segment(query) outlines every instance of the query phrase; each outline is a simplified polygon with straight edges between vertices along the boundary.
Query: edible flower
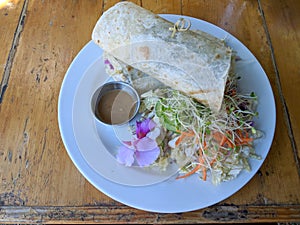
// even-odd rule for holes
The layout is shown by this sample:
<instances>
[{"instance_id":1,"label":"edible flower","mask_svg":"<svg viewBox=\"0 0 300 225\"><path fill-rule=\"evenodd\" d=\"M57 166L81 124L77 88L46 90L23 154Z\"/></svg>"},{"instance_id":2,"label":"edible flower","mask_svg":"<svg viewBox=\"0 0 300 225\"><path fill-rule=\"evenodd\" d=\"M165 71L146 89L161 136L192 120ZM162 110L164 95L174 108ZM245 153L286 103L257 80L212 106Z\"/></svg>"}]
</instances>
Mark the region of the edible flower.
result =
<instances>
[{"instance_id":1,"label":"edible flower","mask_svg":"<svg viewBox=\"0 0 300 225\"><path fill-rule=\"evenodd\" d=\"M111 70L114 70L114 68L110 61L107 59L105 59L104 62L105 65L108 65Z\"/></svg>"},{"instance_id":2,"label":"edible flower","mask_svg":"<svg viewBox=\"0 0 300 225\"><path fill-rule=\"evenodd\" d=\"M158 157L160 153L160 149L157 144L156 140L151 138L151 132L155 130L156 123L149 118L142 121L136 121L136 136L133 140L129 141L124 141L122 146L119 147L118 153L116 157L118 162L127 166L132 166L135 160L140 167L148 166L152 164Z\"/></svg>"},{"instance_id":3,"label":"edible flower","mask_svg":"<svg viewBox=\"0 0 300 225\"><path fill-rule=\"evenodd\" d=\"M156 125L154 121L149 118L146 119L142 121L137 121L136 124L136 134L138 139L140 139L146 136L147 134L148 133L155 128Z\"/></svg>"}]
</instances>

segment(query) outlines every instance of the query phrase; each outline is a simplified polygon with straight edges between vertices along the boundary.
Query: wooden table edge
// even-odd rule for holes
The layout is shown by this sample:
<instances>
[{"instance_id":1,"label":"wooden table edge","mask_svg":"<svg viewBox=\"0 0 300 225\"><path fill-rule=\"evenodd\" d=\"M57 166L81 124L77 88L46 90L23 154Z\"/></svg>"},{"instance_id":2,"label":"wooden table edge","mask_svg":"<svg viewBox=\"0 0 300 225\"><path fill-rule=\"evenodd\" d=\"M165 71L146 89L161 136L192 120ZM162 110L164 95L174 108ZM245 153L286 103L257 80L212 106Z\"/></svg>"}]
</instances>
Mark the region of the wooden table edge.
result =
<instances>
[{"instance_id":1,"label":"wooden table edge","mask_svg":"<svg viewBox=\"0 0 300 225\"><path fill-rule=\"evenodd\" d=\"M153 213L131 208L127 206L111 205L82 206L2 206L0 209L0 222L3 223L85 223L144 223L160 223L177 224L182 222L187 223L229 223L277 222L300 222L300 204L285 205L236 205L232 204L228 205L218 205L195 211L183 213Z\"/></svg>"}]
</instances>

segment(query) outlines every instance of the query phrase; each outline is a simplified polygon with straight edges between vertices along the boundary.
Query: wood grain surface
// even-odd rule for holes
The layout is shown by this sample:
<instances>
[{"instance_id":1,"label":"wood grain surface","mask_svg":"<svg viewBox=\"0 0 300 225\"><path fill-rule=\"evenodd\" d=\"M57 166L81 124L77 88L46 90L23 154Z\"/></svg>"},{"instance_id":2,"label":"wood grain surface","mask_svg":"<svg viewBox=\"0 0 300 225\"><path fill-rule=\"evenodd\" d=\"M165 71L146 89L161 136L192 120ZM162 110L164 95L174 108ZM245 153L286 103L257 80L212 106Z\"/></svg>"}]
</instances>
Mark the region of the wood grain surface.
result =
<instances>
[{"instance_id":1,"label":"wood grain surface","mask_svg":"<svg viewBox=\"0 0 300 225\"><path fill-rule=\"evenodd\" d=\"M167 13L188 15L210 22L224 29L239 39L252 52L262 65L270 81L275 96L277 118L276 131L271 149L262 167L249 183L229 198L213 206L192 212L172 214L151 213L131 208L108 197L92 186L76 168L67 153L60 135L57 116L58 98L64 76L70 64L77 54L91 38L92 29L102 13L119 1L115 0L63 0L15 0L0 4L0 74L1 81L0 122L0 223L7 223L208 223L225 222L232 223L239 222L300 222L300 168L299 164L300 124L299 87L300 79L300 1L296 0L177 0L172 1L156 0L137 0L133 2L156 13Z\"/></svg>"},{"instance_id":2,"label":"wood grain surface","mask_svg":"<svg viewBox=\"0 0 300 225\"><path fill-rule=\"evenodd\" d=\"M300 91L298 87L300 84L300 64L295 62L300 62L300 19L299 12L300 2L296 0L289 0L285 1L278 1L277 5L270 1L262 1L262 9L263 7L266 21L266 25L269 33L269 41L274 52L272 60L275 68L276 78L276 87L281 90L279 96L284 108L285 121L288 127L290 140L290 144L293 149L296 162L299 166L300 149L296 146L300 146L300 107L298 106L299 102Z\"/></svg>"},{"instance_id":3,"label":"wood grain surface","mask_svg":"<svg viewBox=\"0 0 300 225\"><path fill-rule=\"evenodd\" d=\"M1 51L0 58L0 77L2 81L0 88L0 103L2 100L2 95L6 88L9 78L11 68L13 59L15 52L15 48L12 48L12 46L17 44L20 35L19 35L22 29L22 24L18 25L23 22L25 10L23 10L23 4L17 0L8 3L4 2L0 4L1 15L0 16L1 20L0 21L0 47Z\"/></svg>"}]
</instances>

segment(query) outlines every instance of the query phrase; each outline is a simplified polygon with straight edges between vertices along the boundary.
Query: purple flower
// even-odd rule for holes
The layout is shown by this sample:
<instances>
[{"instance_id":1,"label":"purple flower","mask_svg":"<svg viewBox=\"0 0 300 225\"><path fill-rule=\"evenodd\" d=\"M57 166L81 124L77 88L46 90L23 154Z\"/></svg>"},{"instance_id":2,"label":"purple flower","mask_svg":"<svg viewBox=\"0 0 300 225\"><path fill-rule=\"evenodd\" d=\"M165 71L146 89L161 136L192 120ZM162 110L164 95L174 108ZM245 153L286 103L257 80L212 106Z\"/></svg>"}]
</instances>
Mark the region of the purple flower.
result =
<instances>
[{"instance_id":1,"label":"purple flower","mask_svg":"<svg viewBox=\"0 0 300 225\"><path fill-rule=\"evenodd\" d=\"M135 154L136 159L138 164L142 167L144 166L148 166L152 164L158 157L160 153L160 151L159 147L156 147L155 149L148 151L136 151Z\"/></svg>"},{"instance_id":2,"label":"purple flower","mask_svg":"<svg viewBox=\"0 0 300 225\"><path fill-rule=\"evenodd\" d=\"M143 120L145 121L136 122L136 131L137 139L130 141L123 141L124 145L120 146L117 156L117 161L122 164L126 166L130 166L134 163L134 159L136 159L137 164L142 167L144 166L148 166L154 162L158 157L160 153L160 149L157 144L156 141L146 136L154 128L156 124L150 119Z\"/></svg>"},{"instance_id":3,"label":"purple flower","mask_svg":"<svg viewBox=\"0 0 300 225\"><path fill-rule=\"evenodd\" d=\"M152 120L148 118L144 120L139 122L137 120L136 123L136 134L138 139L140 139L146 136L148 132L149 132L156 126L155 122L152 121Z\"/></svg>"},{"instance_id":4,"label":"purple flower","mask_svg":"<svg viewBox=\"0 0 300 225\"><path fill-rule=\"evenodd\" d=\"M107 59L105 59L104 62L105 65L109 65L110 69L113 70L114 68L110 61Z\"/></svg>"},{"instance_id":5,"label":"purple flower","mask_svg":"<svg viewBox=\"0 0 300 225\"><path fill-rule=\"evenodd\" d=\"M125 165L126 166L131 166L133 164L134 160L134 149L128 148L127 146L123 145L124 146L120 146L118 150L118 153L116 157L118 162Z\"/></svg>"}]
</instances>

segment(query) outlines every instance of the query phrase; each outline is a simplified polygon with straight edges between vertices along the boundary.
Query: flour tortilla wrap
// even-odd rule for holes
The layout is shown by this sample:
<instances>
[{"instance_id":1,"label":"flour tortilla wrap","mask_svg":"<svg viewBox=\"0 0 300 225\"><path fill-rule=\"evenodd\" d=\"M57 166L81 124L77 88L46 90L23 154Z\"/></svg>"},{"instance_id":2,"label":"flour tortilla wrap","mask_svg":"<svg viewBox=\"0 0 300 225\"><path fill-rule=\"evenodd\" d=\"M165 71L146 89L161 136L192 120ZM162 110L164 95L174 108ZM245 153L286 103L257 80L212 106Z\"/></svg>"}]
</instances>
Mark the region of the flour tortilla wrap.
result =
<instances>
[{"instance_id":1,"label":"flour tortilla wrap","mask_svg":"<svg viewBox=\"0 0 300 225\"><path fill-rule=\"evenodd\" d=\"M105 70L107 74L111 76L114 80L126 82L133 86L140 96L145 93L149 91L164 87L165 86L163 83L156 79L129 65L124 63L116 58L110 54L106 52L103 53L103 58L105 66Z\"/></svg>"},{"instance_id":2,"label":"flour tortilla wrap","mask_svg":"<svg viewBox=\"0 0 300 225\"><path fill-rule=\"evenodd\" d=\"M206 33L189 30L183 31L178 31L172 36L173 31L168 28L174 27L174 24L141 7L129 2L120 2L106 11L97 22L92 33L92 40L105 51L112 55L117 59L158 80L168 86L184 93L209 107L214 111L219 111L222 103L226 81L230 67L232 51L226 46L224 42Z\"/></svg>"}]
</instances>

